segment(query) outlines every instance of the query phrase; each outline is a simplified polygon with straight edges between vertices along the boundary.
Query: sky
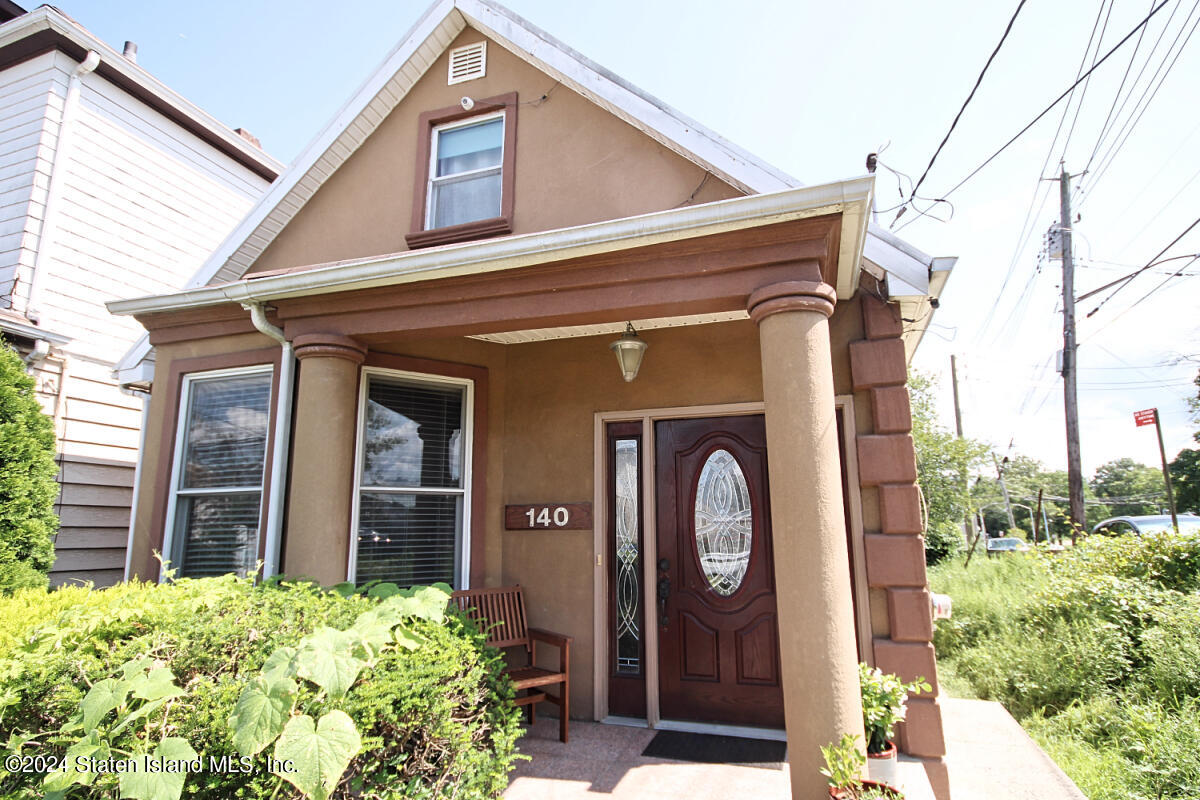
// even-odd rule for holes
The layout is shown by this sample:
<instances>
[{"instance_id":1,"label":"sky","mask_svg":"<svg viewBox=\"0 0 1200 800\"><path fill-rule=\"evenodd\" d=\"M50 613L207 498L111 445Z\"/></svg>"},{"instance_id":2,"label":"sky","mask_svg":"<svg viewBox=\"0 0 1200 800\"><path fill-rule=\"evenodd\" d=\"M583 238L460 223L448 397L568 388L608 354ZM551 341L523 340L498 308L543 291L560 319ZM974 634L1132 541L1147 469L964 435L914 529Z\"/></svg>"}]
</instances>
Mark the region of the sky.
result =
<instances>
[{"instance_id":1,"label":"sky","mask_svg":"<svg viewBox=\"0 0 1200 800\"><path fill-rule=\"evenodd\" d=\"M959 258L936 315L913 324L927 329L913 366L938 377L944 422L953 426L948 359L957 354L965 433L1008 452L1033 456L1052 468L1066 468L1061 383L1054 366L1062 335L1060 262L1045 257L1043 235L1058 219L1058 183L1039 179L1085 172L1072 180L1077 297L1143 266L1195 220L1200 204L1200 36L1189 38L1200 19L1200 1L1167 0L1155 15L1065 100L957 190L950 190L1029 123L1164 0L1028 0L926 178L918 195L953 203L919 203L891 229L928 254ZM902 200L934 154L1017 8L1018 2L825 2L760 0L607 0L603 4L509 0L508 7L592 59L809 185L863 175L867 153L878 152L877 207L886 210ZM281 162L291 162L402 38L427 7L426 2L366 0L324 4L267 0L196 3L60 0L60 8L119 51L125 39L139 44L139 64L224 123L252 131ZM1192 442L1186 402L1200 363L1200 264L1179 259L1147 270L1088 317L1106 292L1079 303L1079 394L1084 472L1120 456L1157 466L1158 450L1153 428L1133 425L1133 411L1159 407L1168 457ZM1200 253L1200 225L1162 256ZM895 210L878 217L887 228Z\"/></svg>"}]
</instances>

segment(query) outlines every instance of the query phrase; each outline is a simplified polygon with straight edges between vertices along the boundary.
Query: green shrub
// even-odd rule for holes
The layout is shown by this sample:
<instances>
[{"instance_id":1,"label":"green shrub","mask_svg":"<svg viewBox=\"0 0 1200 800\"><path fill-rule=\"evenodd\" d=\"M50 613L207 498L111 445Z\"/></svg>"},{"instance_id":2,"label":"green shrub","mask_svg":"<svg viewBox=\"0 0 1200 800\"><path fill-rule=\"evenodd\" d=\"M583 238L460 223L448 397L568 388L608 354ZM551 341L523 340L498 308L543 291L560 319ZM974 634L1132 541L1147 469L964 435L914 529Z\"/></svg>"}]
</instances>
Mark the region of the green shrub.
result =
<instances>
[{"instance_id":1,"label":"green shrub","mask_svg":"<svg viewBox=\"0 0 1200 800\"><path fill-rule=\"evenodd\" d=\"M46 576L54 560L52 538L59 525L53 508L58 491L56 479L58 468L55 462L55 435L52 421L42 412L34 393L34 381L25 371L23 362L16 352L0 339L0 593L20 588L46 585Z\"/></svg>"},{"instance_id":2,"label":"green shrub","mask_svg":"<svg viewBox=\"0 0 1200 800\"><path fill-rule=\"evenodd\" d=\"M322 627L342 632L379 603L361 596L344 597L303 583L256 587L246 580L228 576L164 584L126 584L99 591L71 587L51 593L28 589L0 601L0 738L25 754L59 754L84 733L72 723L89 689L107 678L121 679L128 662L142 663L140 669L166 669L182 692L136 722L120 729L122 714L136 713L134 699L95 726L115 752L146 753L169 732L204 759L240 759L230 723L241 697L275 651L299 645ZM484 648L482 635L464 618L449 615L444 623L416 618L403 626L411 637L407 646L377 644L349 692L329 692L321 681L297 679L290 714L320 718L336 713L348 715L362 739L332 797L393 798L493 797L505 786L519 727L498 653ZM269 772L266 759L275 753L268 747L252 756L247 774L206 769L188 774L183 791L188 798L235 798L300 797L294 787ZM42 797L42 775L0 772L0 797ZM115 797L117 776L106 776L91 787L72 786L70 796ZM329 663L345 664L344 658L330 652Z\"/></svg>"},{"instance_id":3,"label":"green shrub","mask_svg":"<svg viewBox=\"0 0 1200 800\"><path fill-rule=\"evenodd\" d=\"M1200 697L1200 596L1189 595L1157 609L1154 616L1155 624L1142 635L1142 653L1145 665L1140 674L1143 691L1147 697L1169 706L1178 706L1184 699Z\"/></svg>"},{"instance_id":4,"label":"green shrub","mask_svg":"<svg viewBox=\"0 0 1200 800\"><path fill-rule=\"evenodd\" d=\"M943 521L930 526L925 535L925 555L927 565L934 565L963 552L966 548L962 533L961 526L955 523Z\"/></svg>"},{"instance_id":5,"label":"green shrub","mask_svg":"<svg viewBox=\"0 0 1200 800\"><path fill-rule=\"evenodd\" d=\"M1046 559L1032 554L1012 554L990 559L977 556L966 569L960 560L948 560L929 569L929 582L934 591L950 595L953 602L953 615L951 619L937 621L933 641L939 658L951 658L957 653L1017 624L1024 609L1038 590L1044 586L1049 574Z\"/></svg>"}]
</instances>

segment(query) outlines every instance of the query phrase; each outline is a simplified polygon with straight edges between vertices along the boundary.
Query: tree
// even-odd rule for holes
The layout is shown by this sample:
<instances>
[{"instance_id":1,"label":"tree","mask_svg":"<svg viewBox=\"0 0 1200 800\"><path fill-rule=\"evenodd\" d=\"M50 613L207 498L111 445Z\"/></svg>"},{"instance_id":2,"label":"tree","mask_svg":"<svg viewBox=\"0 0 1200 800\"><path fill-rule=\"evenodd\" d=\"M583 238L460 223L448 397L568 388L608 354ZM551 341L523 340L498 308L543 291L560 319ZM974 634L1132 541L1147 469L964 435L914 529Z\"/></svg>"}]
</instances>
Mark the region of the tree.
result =
<instances>
[{"instance_id":1,"label":"tree","mask_svg":"<svg viewBox=\"0 0 1200 800\"><path fill-rule=\"evenodd\" d=\"M33 379L25 373L23 361L15 351L0 341L0 591L8 592L18 588L45 585L47 574L54 560L53 537L59 525L53 509L58 490L56 475L58 470L55 460L55 435L52 420L42 412L35 396Z\"/></svg>"},{"instance_id":2,"label":"tree","mask_svg":"<svg viewBox=\"0 0 1200 800\"><path fill-rule=\"evenodd\" d=\"M917 462L918 482L924 496L928 515L927 532L927 557L933 561L947 554L954 539L960 539L961 525L967 513L970 499L966 484L967 476L979 468L988 449L984 444L968 439L961 439L938 423L934 394L935 384L930 376L915 372L910 374L908 383L912 412L912 431Z\"/></svg>"},{"instance_id":3,"label":"tree","mask_svg":"<svg viewBox=\"0 0 1200 800\"><path fill-rule=\"evenodd\" d=\"M1200 449L1188 448L1180 451L1176 458L1168 465L1172 478L1177 510L1181 512L1188 511L1200 513ZM1188 400L1193 422L1200 424L1200 371L1194 381L1198 387L1196 395ZM1192 437L1200 445L1200 429Z\"/></svg>"},{"instance_id":4,"label":"tree","mask_svg":"<svg viewBox=\"0 0 1200 800\"><path fill-rule=\"evenodd\" d=\"M1131 458L1121 458L1106 463L1098 467L1091 485L1099 499L1120 498L1149 498L1145 500L1108 505L1107 516L1130 516L1158 514L1165 503L1165 488L1161 470L1137 463Z\"/></svg>"}]
</instances>

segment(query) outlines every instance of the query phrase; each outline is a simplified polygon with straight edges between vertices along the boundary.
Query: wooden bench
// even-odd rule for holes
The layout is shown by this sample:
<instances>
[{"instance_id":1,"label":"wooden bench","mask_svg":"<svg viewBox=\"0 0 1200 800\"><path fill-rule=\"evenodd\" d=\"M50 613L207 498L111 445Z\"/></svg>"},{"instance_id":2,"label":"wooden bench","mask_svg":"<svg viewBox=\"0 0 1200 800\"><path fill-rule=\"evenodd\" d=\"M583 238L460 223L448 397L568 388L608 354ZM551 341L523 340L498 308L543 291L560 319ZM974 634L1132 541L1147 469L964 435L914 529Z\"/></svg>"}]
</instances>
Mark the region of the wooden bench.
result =
<instances>
[{"instance_id":1,"label":"wooden bench","mask_svg":"<svg viewBox=\"0 0 1200 800\"><path fill-rule=\"evenodd\" d=\"M572 637L527 626L521 585L514 586L456 591L452 593L452 602L486 632L488 645L501 649L522 646L526 649L526 666L511 667L506 671L519 695L514 702L519 706L528 706L530 723L535 721L535 704L544 700L557 704L559 711L560 741L568 742L569 701L569 653ZM559 653L558 671L536 667L536 646L538 641L556 647ZM557 696L541 690L557 683L559 688Z\"/></svg>"}]
</instances>

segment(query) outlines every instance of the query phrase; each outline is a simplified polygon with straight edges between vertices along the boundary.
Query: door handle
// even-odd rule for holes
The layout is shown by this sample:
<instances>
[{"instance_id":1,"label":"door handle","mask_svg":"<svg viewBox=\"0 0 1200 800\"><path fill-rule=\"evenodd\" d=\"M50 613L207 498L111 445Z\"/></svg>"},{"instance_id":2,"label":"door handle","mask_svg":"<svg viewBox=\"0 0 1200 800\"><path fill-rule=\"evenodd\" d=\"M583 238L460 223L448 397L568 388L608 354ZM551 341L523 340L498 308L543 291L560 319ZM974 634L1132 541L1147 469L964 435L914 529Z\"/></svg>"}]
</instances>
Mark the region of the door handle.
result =
<instances>
[{"instance_id":1,"label":"door handle","mask_svg":"<svg viewBox=\"0 0 1200 800\"><path fill-rule=\"evenodd\" d=\"M666 606L671 590L671 584L668 572L670 565L669 559L661 558L658 563L660 574L657 584L657 595L659 610L659 623L661 627L667 627L669 623L669 618L667 614Z\"/></svg>"}]
</instances>

